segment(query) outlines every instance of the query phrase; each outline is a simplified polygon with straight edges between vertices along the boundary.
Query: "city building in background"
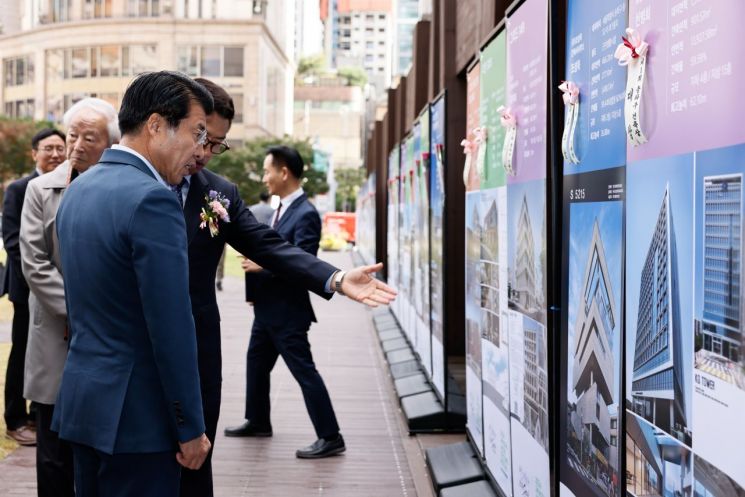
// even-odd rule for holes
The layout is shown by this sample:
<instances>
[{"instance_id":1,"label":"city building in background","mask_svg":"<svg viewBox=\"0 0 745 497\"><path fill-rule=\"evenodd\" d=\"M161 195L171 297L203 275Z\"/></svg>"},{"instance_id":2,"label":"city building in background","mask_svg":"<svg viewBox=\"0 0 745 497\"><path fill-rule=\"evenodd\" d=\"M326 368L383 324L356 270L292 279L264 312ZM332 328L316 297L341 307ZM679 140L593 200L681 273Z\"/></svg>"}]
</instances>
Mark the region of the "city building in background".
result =
<instances>
[{"instance_id":1,"label":"city building in background","mask_svg":"<svg viewBox=\"0 0 745 497\"><path fill-rule=\"evenodd\" d=\"M294 60L297 61L304 57L322 54L324 50L323 43L323 24L321 20L320 2L315 0L295 0L295 28L294 51Z\"/></svg>"},{"instance_id":2,"label":"city building in background","mask_svg":"<svg viewBox=\"0 0 745 497\"><path fill-rule=\"evenodd\" d=\"M547 450L549 450L548 405L547 366L546 362L548 353L544 326L534 320L524 317L523 321L524 343L524 415L523 424L531 435Z\"/></svg>"},{"instance_id":3,"label":"city building in background","mask_svg":"<svg viewBox=\"0 0 745 497\"><path fill-rule=\"evenodd\" d=\"M742 377L742 368L745 363L745 337L743 337L743 306L742 289L744 284L742 266L743 238L742 233L743 205L742 174L704 177L704 213L703 272L703 316L702 320L703 348L727 363L733 364L733 369L738 370L738 377ZM739 385L742 389L745 385Z\"/></svg>"},{"instance_id":4,"label":"city building in background","mask_svg":"<svg viewBox=\"0 0 745 497\"><path fill-rule=\"evenodd\" d=\"M576 314L573 344L574 358L571 383L576 397L576 415L572 425L577 442L570 454L592 477L595 482L609 481L611 476L618 469L610 466L611 456L611 408L615 402L613 393L614 381L613 336L617 312L603 244L596 218L593 228L593 237L590 244L584 274L584 283Z\"/></svg>"},{"instance_id":5,"label":"city building in background","mask_svg":"<svg viewBox=\"0 0 745 497\"><path fill-rule=\"evenodd\" d=\"M141 72L157 70L178 70L195 77L206 77L225 87L233 97L236 105L236 117L229 138L235 142L257 136L281 136L292 132L292 99L294 68L294 0L269 1L263 0L7 0L4 4L9 2L20 11L20 21L13 31L6 29L0 40L0 57L2 61L2 91L0 95L0 110L9 117L31 117L59 122L65 111L75 102L86 96L95 96L108 101L118 108L120 99L132 78Z\"/></svg>"},{"instance_id":6,"label":"city building in background","mask_svg":"<svg viewBox=\"0 0 745 497\"><path fill-rule=\"evenodd\" d=\"M393 75L403 75L407 73L412 62L413 58L413 35L415 26L425 9L425 3L420 0L395 0L395 21L393 61Z\"/></svg>"},{"instance_id":7,"label":"city building in background","mask_svg":"<svg viewBox=\"0 0 745 497\"><path fill-rule=\"evenodd\" d=\"M325 153L333 163L334 169L357 168L362 166L362 137L364 118L364 101L363 90L358 86L348 86L344 78L321 78L316 84L295 86L294 103L294 136L301 139L308 138L315 147Z\"/></svg>"},{"instance_id":8,"label":"city building in background","mask_svg":"<svg viewBox=\"0 0 745 497\"><path fill-rule=\"evenodd\" d=\"M670 192L666 189L640 279L639 302L636 331L631 395L634 412L675 437L685 441L686 424L682 353L682 335L680 317L677 256L674 226L670 206Z\"/></svg>"}]
</instances>

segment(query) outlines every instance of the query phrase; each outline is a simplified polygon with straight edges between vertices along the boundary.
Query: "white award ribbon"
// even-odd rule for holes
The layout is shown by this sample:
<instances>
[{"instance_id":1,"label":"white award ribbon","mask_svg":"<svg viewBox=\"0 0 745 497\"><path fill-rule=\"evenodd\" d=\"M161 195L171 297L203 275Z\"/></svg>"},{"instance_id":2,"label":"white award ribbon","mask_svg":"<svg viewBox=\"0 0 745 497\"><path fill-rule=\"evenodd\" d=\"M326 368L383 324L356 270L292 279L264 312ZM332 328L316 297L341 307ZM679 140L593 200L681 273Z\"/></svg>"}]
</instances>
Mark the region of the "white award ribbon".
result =
<instances>
[{"instance_id":1,"label":"white award ribbon","mask_svg":"<svg viewBox=\"0 0 745 497\"><path fill-rule=\"evenodd\" d=\"M574 164L578 164L579 160L575 151L575 135L577 124L579 117L579 89L576 84L570 81L564 81L558 88L563 92L563 99L566 111L565 122L562 138L562 153L565 161Z\"/></svg>"},{"instance_id":2,"label":"white award ribbon","mask_svg":"<svg viewBox=\"0 0 745 497\"><path fill-rule=\"evenodd\" d=\"M477 151L478 146L474 140L470 140L466 138L461 141L461 146L463 147L465 156L465 161L463 173L463 181L466 188L468 188L468 181L472 165L474 152Z\"/></svg>"},{"instance_id":3,"label":"white award ribbon","mask_svg":"<svg viewBox=\"0 0 745 497\"><path fill-rule=\"evenodd\" d=\"M502 151L502 165L507 174L513 176L516 174L513 167L513 159L517 135L517 124L516 119L509 108L501 105L497 110L500 114L500 120L501 124L505 129L505 136Z\"/></svg>"},{"instance_id":4,"label":"white award ribbon","mask_svg":"<svg viewBox=\"0 0 745 497\"><path fill-rule=\"evenodd\" d=\"M642 96L646 70L646 63L649 46L633 28L626 28L626 37L622 37L623 42L618 45L614 54L620 66L628 66L624 113L626 130L628 139L632 146L636 146L646 143L647 139L641 128L641 110Z\"/></svg>"},{"instance_id":5,"label":"white award ribbon","mask_svg":"<svg viewBox=\"0 0 745 497\"><path fill-rule=\"evenodd\" d=\"M473 130L474 139L477 149L476 164L476 170L479 178L483 178L484 168L485 164L486 146L487 137L488 135L486 127L478 127Z\"/></svg>"}]
</instances>

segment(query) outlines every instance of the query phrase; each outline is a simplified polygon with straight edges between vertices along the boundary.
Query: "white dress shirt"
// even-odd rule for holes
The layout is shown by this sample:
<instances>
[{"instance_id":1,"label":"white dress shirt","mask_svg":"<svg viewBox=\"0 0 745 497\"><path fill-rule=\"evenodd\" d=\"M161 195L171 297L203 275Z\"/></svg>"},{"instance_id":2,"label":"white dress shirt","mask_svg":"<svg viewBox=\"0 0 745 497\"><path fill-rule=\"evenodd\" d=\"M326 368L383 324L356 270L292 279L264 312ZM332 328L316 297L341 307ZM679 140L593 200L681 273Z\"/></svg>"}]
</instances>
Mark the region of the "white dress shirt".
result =
<instances>
[{"instance_id":1,"label":"white dress shirt","mask_svg":"<svg viewBox=\"0 0 745 497\"><path fill-rule=\"evenodd\" d=\"M304 192L301 186L295 191L284 197L280 198L280 206L275 212L273 217L271 226L275 226L279 221L286 211L296 199L298 199Z\"/></svg>"}]
</instances>

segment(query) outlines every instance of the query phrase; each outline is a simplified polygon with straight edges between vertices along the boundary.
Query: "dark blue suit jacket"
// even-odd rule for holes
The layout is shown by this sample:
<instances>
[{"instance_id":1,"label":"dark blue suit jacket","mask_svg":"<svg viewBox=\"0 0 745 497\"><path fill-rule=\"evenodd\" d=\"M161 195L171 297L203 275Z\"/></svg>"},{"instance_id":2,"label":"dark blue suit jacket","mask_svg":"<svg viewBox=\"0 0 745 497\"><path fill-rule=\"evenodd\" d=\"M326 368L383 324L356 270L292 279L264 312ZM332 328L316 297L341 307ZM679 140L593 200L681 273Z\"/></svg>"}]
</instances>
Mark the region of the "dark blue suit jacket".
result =
<instances>
[{"instance_id":1,"label":"dark blue suit jacket","mask_svg":"<svg viewBox=\"0 0 745 497\"><path fill-rule=\"evenodd\" d=\"M51 428L59 432L60 438L89 446L106 453L144 453L177 450L177 443L195 439L205 431L199 383L195 331L188 291L187 239L182 210L173 192L158 183L146 165L134 155L118 150L106 150L99 164L75 180L67 190L58 211L56 223L66 294L71 341Z\"/></svg>"},{"instance_id":2,"label":"dark blue suit jacket","mask_svg":"<svg viewBox=\"0 0 745 497\"><path fill-rule=\"evenodd\" d=\"M291 325L301 327L307 327L316 320L307 290L282 276L266 269L258 273L246 273L246 294L247 300L253 301L255 319L265 324L274 325ZM308 200L306 195L302 194L287 209L280 219L275 229L286 241L315 256L318 251L321 233L321 222L318 212Z\"/></svg>"},{"instance_id":3,"label":"dark blue suit jacket","mask_svg":"<svg viewBox=\"0 0 745 497\"><path fill-rule=\"evenodd\" d=\"M39 172L35 171L28 175L11 183L6 190L3 204L2 235L5 249L8 255L6 271L3 276L4 281L0 283L0 295L8 293L10 301L19 304L28 303L29 295L29 288L22 273L19 237L20 232L21 214L26 190L29 182L38 176Z\"/></svg>"},{"instance_id":4,"label":"dark blue suit jacket","mask_svg":"<svg viewBox=\"0 0 745 497\"><path fill-rule=\"evenodd\" d=\"M221 380L221 360L220 319L215 292L215 277L218 264L226 242L245 256L278 274L292 280L296 286L310 290L327 299L333 295L325 293L324 284L337 268L308 254L301 249L287 243L276 231L258 222L240 197L236 185L206 169L192 176L184 208L189 248L189 287L197 335L200 373L202 384L205 388L219 385ZM231 202L228 211L231 219L231 223L220 223L218 236L211 237L208 229L199 229L199 214L205 202L204 198L211 189L221 193Z\"/></svg>"}]
</instances>

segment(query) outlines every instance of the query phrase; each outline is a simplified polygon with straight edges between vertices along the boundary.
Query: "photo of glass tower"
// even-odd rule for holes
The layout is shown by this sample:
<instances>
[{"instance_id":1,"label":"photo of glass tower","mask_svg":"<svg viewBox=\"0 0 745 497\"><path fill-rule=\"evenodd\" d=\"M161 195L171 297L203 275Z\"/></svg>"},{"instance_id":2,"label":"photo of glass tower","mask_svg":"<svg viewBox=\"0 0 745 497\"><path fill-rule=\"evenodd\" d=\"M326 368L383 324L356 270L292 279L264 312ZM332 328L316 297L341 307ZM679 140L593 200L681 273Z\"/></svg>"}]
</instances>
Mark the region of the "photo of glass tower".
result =
<instances>
[{"instance_id":1,"label":"photo of glass tower","mask_svg":"<svg viewBox=\"0 0 745 497\"><path fill-rule=\"evenodd\" d=\"M633 365L631 400L633 412L680 440L690 445L690 434L687 429L685 404L682 355L682 340L678 280L678 265L675 233L671 208L670 191L668 185L664 193L656 224L641 273Z\"/></svg>"},{"instance_id":2,"label":"photo of glass tower","mask_svg":"<svg viewBox=\"0 0 745 497\"><path fill-rule=\"evenodd\" d=\"M571 383L576 401L569 409L568 427L570 431L568 449L571 466L608 496L612 491L612 483L619 468L611 466L611 460L617 464L617 458L611 456L611 451L616 450L611 441L611 410L615 414L613 335L617 318L616 300L597 219L593 223L593 232L585 265L581 297L578 302L577 316L574 329L572 350L574 354Z\"/></svg>"},{"instance_id":3,"label":"photo of glass tower","mask_svg":"<svg viewBox=\"0 0 745 497\"><path fill-rule=\"evenodd\" d=\"M743 336L743 281L742 262L743 242L742 229L743 205L742 174L727 174L703 177L703 208L701 213L703 224L703 250L697 263L703 264L703 312L701 323L697 325L696 350L696 367L745 389L745 340Z\"/></svg>"}]
</instances>

